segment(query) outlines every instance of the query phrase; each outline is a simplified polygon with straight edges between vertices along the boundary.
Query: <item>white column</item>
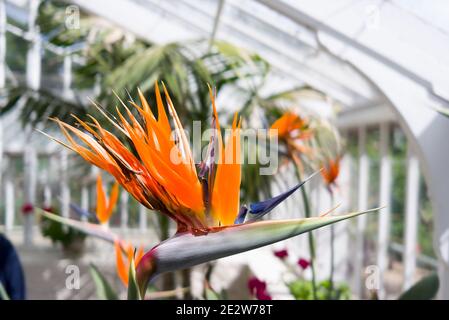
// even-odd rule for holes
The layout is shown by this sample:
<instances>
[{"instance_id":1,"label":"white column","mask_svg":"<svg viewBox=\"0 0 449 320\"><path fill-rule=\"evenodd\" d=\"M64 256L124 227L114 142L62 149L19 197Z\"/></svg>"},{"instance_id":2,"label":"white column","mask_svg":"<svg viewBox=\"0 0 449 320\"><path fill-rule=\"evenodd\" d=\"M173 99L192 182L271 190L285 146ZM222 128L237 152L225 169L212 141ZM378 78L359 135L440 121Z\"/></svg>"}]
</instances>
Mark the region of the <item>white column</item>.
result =
<instances>
[{"instance_id":1,"label":"white column","mask_svg":"<svg viewBox=\"0 0 449 320\"><path fill-rule=\"evenodd\" d=\"M31 40L29 48L27 52L27 67L26 76L27 84L29 88L34 90L38 90L40 86L41 74L41 41L39 32L38 28L35 24L36 20L39 3L39 0L30 0L29 5L28 27Z\"/></svg>"},{"instance_id":2,"label":"white column","mask_svg":"<svg viewBox=\"0 0 449 320\"><path fill-rule=\"evenodd\" d=\"M126 192L121 192L120 197L120 224L121 228L126 229L128 226L128 206L129 194Z\"/></svg>"},{"instance_id":3,"label":"white column","mask_svg":"<svg viewBox=\"0 0 449 320\"><path fill-rule=\"evenodd\" d=\"M407 169L406 188L405 220L404 241L403 264L404 262L404 280L403 289L406 290L414 283L414 279L416 266L416 258L417 236L418 229L419 207L420 175L419 163L418 158L409 144Z\"/></svg>"},{"instance_id":4,"label":"white column","mask_svg":"<svg viewBox=\"0 0 449 320\"><path fill-rule=\"evenodd\" d=\"M61 215L64 217L69 217L70 209L70 191L68 181L68 153L65 148L61 151L60 158L60 173L59 171L60 179L60 186L61 208Z\"/></svg>"},{"instance_id":5,"label":"white column","mask_svg":"<svg viewBox=\"0 0 449 320\"><path fill-rule=\"evenodd\" d=\"M43 204L44 208L48 208L52 206L52 193L50 184L49 173L47 169L44 173L44 182L43 180L44 185Z\"/></svg>"},{"instance_id":6,"label":"white column","mask_svg":"<svg viewBox=\"0 0 449 320\"><path fill-rule=\"evenodd\" d=\"M7 232L12 230L14 226L15 214L15 204L14 185L9 175L4 180L5 188L5 228Z\"/></svg>"},{"instance_id":7,"label":"white column","mask_svg":"<svg viewBox=\"0 0 449 320\"><path fill-rule=\"evenodd\" d=\"M6 13L5 4L4 0L0 0L0 89L5 88L6 70Z\"/></svg>"},{"instance_id":8,"label":"white column","mask_svg":"<svg viewBox=\"0 0 449 320\"><path fill-rule=\"evenodd\" d=\"M367 153L366 154L367 133L366 127L360 127L358 131L358 154L359 169L358 192L358 210L361 211L366 210L368 206L369 178L369 161ZM365 232L367 220L367 216L363 215L357 218L356 247L355 255L354 276L354 287L356 295L361 298L363 293L362 282L364 255L364 250Z\"/></svg>"},{"instance_id":9,"label":"white column","mask_svg":"<svg viewBox=\"0 0 449 320\"><path fill-rule=\"evenodd\" d=\"M342 225L336 224L334 225L335 229L335 235L336 247L335 254L335 281L345 280L347 278L348 270L348 261L352 258L353 254L351 247L352 241L350 236L351 234L350 225L351 227L351 221L342 221ZM336 196L336 200L333 205L340 203L342 204L338 212L349 212L353 210L351 200L351 194L355 191L351 189L351 180L354 179L351 169L354 164L352 157L348 154L345 154L342 159L340 173L338 179L339 188L337 192L335 192ZM341 136L348 142L348 136L347 132L342 132Z\"/></svg>"},{"instance_id":10,"label":"white column","mask_svg":"<svg viewBox=\"0 0 449 320\"><path fill-rule=\"evenodd\" d=\"M35 149L31 145L27 145L24 151L24 166L25 164L24 173L25 176L24 183L25 204L28 204L34 206L36 201L37 165L37 157ZM34 210L31 212L25 213L24 220L24 244L27 246L31 246L33 243L33 230L35 218L34 215Z\"/></svg>"},{"instance_id":11,"label":"white column","mask_svg":"<svg viewBox=\"0 0 449 320\"><path fill-rule=\"evenodd\" d=\"M27 86L34 90L38 90L40 86L41 66L41 43L39 34L35 24L39 1L37 0L30 0L29 4L28 19L28 30L31 37L31 41L27 53L26 78ZM36 152L30 141L27 141L28 145L25 149L25 202L34 206L35 202L36 174L36 169L37 161ZM34 211L25 215L24 222L24 241L25 245L32 245L33 239Z\"/></svg>"},{"instance_id":12,"label":"white column","mask_svg":"<svg viewBox=\"0 0 449 320\"><path fill-rule=\"evenodd\" d=\"M147 210L144 206L139 204L139 227L141 232L143 232L147 231Z\"/></svg>"},{"instance_id":13,"label":"white column","mask_svg":"<svg viewBox=\"0 0 449 320\"><path fill-rule=\"evenodd\" d=\"M379 269L379 280L380 278L378 295L380 299L385 298L384 282L384 274L388 264L388 247L390 230L391 210L391 203L392 167L390 153L390 126L387 122L380 125L380 175L379 206L385 206L385 208L380 211L378 217L379 220L378 225L378 249L377 262Z\"/></svg>"},{"instance_id":14,"label":"white column","mask_svg":"<svg viewBox=\"0 0 449 320\"><path fill-rule=\"evenodd\" d=\"M438 296L438 299L444 300L447 299L449 291L449 267L441 260L439 260L438 269L438 273L439 277L440 285Z\"/></svg>"},{"instance_id":15,"label":"white column","mask_svg":"<svg viewBox=\"0 0 449 320\"><path fill-rule=\"evenodd\" d=\"M89 190L88 186L84 183L82 184L81 193L81 208L87 212L89 212ZM84 217L80 218L84 221L87 221L87 217L82 216Z\"/></svg>"},{"instance_id":16,"label":"white column","mask_svg":"<svg viewBox=\"0 0 449 320\"><path fill-rule=\"evenodd\" d=\"M63 96L66 98L70 98L71 96L72 73L72 59L71 55L66 52L65 55L63 65Z\"/></svg>"}]
</instances>

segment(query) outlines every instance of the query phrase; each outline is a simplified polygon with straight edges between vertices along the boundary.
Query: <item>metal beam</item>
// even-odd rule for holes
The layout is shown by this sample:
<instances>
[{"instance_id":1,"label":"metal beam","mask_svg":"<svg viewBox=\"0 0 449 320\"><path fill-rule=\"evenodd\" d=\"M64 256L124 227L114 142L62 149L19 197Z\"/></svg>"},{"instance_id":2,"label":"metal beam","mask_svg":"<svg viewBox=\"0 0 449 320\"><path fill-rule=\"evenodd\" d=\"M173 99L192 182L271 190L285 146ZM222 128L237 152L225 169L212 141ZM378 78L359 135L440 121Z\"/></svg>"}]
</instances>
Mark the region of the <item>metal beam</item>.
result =
<instances>
[{"instance_id":1,"label":"metal beam","mask_svg":"<svg viewBox=\"0 0 449 320\"><path fill-rule=\"evenodd\" d=\"M366 126L376 126L380 123L396 122L396 115L390 105L385 103L366 107L351 108L338 113L336 121L336 124L339 129L347 129L356 128L361 125Z\"/></svg>"},{"instance_id":2,"label":"metal beam","mask_svg":"<svg viewBox=\"0 0 449 320\"><path fill-rule=\"evenodd\" d=\"M247 46L249 41L258 44L259 48L263 47L265 51L261 53L273 66L289 76L318 89L326 93L333 98L344 105L350 105L354 103L354 99L360 99L360 95L352 89L344 86L339 82L332 80L329 76L309 67L305 62L298 60L298 53L284 46L280 50L278 43L275 48L272 42L268 41L263 35L243 27L239 27L237 22L233 23L224 17L221 17L221 25L229 30L226 35L234 41L234 43L239 42L238 34L246 39L239 45ZM176 19L182 19L186 22L186 19L176 14L171 6L170 2L151 2L156 6L168 13ZM193 3L182 2L185 6L189 7L212 20L213 18L207 10L198 6ZM189 21L196 28L203 28L200 22ZM297 72L292 71L292 67L298 68Z\"/></svg>"},{"instance_id":3,"label":"metal beam","mask_svg":"<svg viewBox=\"0 0 449 320\"><path fill-rule=\"evenodd\" d=\"M250 18L270 29L276 36L272 37L273 41L279 39L285 39L281 42L291 47L291 44L300 45L308 47L312 50L318 51L320 48L320 43L317 42L316 33L308 28L293 22L299 30L299 34L288 33L281 24L262 16L256 14L247 6L239 0L228 1L227 5L238 11L243 13ZM312 59L308 59L309 57L313 58L314 55L306 55L302 59L304 63L307 59L307 65L309 68L316 69L316 72L321 73L329 79L333 79L334 82L338 82L342 86L351 90L361 96L369 100L378 94L377 90L361 78L362 81L355 81L352 78L341 82L340 72L322 72L321 68L317 68L316 65L321 63L321 61L315 61ZM336 60L331 63L341 64L341 58L335 58L335 56L326 51L321 51L320 54L325 55L326 59ZM329 65L329 63L325 63L322 68L326 69ZM284 52L285 51L278 47L278 51Z\"/></svg>"},{"instance_id":4,"label":"metal beam","mask_svg":"<svg viewBox=\"0 0 449 320\"><path fill-rule=\"evenodd\" d=\"M406 188L405 211L404 247L403 255L404 267L404 275L403 290L406 290L413 285L415 277L417 252L419 208L420 173L419 165L419 161L411 145L409 144L407 169Z\"/></svg>"},{"instance_id":5,"label":"metal beam","mask_svg":"<svg viewBox=\"0 0 449 320\"><path fill-rule=\"evenodd\" d=\"M216 14L214 20L213 28L211 34L209 42L209 51L215 39L218 29L223 9L225 2L225 0L219 0L218 2Z\"/></svg>"},{"instance_id":6,"label":"metal beam","mask_svg":"<svg viewBox=\"0 0 449 320\"><path fill-rule=\"evenodd\" d=\"M449 104L449 100L436 92L435 92L432 84L429 80L425 79L420 75L412 71L395 61L352 38L302 11L282 1L260 0L255 0L258 2L300 24L308 27L317 32L321 32L367 55L377 61L387 66L416 83L427 89L428 93L437 100L446 104Z\"/></svg>"}]
</instances>

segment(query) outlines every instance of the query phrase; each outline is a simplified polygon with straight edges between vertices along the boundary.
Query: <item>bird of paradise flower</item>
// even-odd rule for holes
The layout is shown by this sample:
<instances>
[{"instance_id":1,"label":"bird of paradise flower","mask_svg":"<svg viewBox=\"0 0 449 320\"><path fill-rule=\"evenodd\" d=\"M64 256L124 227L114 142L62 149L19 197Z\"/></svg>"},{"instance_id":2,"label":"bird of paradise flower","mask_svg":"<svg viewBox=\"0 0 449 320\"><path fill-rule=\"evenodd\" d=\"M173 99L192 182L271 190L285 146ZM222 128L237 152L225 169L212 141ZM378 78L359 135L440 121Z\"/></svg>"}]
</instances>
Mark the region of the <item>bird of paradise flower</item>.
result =
<instances>
[{"instance_id":1,"label":"bird of paradise flower","mask_svg":"<svg viewBox=\"0 0 449 320\"><path fill-rule=\"evenodd\" d=\"M166 215L177 223L177 231L175 235L157 245L143 255L135 269L131 267L128 297L143 299L149 281L160 274L190 267L213 260L261 247L340 221L359 215L369 211L350 213L345 215L269 221L258 221L266 214L304 184L306 180L289 190L271 199L240 207L240 135L241 121L235 114L231 134L224 143L218 118L214 94L209 86L209 91L213 109L212 126L215 130L210 140L206 157L197 170L186 134L165 86L163 88L175 135L173 140L171 127L157 83L155 83L157 118L153 113L142 92L138 90L141 106L130 100L130 105L136 109L143 121L139 122L125 103L120 100L127 119L117 107L118 120L107 114L100 106L96 107L132 145L133 152L115 135L102 127L96 119L89 115L92 124L73 116L84 131L54 118L67 139L67 143L49 136L57 142L74 151L90 163L110 173L125 190L146 207ZM48 217L114 243L117 238L96 225L63 218L44 213ZM138 286L137 294L130 295L129 290ZM78 143L71 135L77 136L82 143ZM135 266L132 256L130 266Z\"/></svg>"}]
</instances>

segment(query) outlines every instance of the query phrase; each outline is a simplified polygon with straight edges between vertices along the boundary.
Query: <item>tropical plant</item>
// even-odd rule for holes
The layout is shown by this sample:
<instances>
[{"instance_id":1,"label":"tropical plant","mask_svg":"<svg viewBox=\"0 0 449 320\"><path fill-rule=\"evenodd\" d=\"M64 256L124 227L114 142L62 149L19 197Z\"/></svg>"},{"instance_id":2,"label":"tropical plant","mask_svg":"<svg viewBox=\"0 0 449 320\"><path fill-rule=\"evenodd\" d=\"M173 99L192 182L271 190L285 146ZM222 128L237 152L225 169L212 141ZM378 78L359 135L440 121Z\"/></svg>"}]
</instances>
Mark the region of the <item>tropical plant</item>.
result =
<instances>
[{"instance_id":1,"label":"tropical plant","mask_svg":"<svg viewBox=\"0 0 449 320\"><path fill-rule=\"evenodd\" d=\"M199 40L182 43L170 43L161 45L149 43L120 30L100 18L81 13L81 29L69 29L60 27L64 24L64 7L57 2L48 0L43 2L39 9L38 23L45 39L54 45L63 46L74 59L72 91L70 95L62 94L45 84L36 92L27 88L26 84L20 83L7 88L8 101L2 108L0 115L19 108L22 121L25 125L37 126L47 125L48 118L57 118L68 124L89 122L93 119L83 116L89 112L99 122L95 125L109 131L111 135L120 134L124 130L109 120L118 121L113 115L117 102L113 90L120 96L126 96L133 103L141 98L139 90L130 90L139 87L143 96L148 97L149 108L159 117L160 111L153 108L159 104L156 98L160 91L154 84L157 79L161 80L169 86L171 91L171 102L176 105L179 118L186 124L185 130L191 133L194 120L202 122L202 131L211 114L210 110L211 98L204 84L209 83L214 86L216 93L222 92L224 88L229 88L240 97L240 103L237 107L243 119L242 124L250 124L256 109L263 110L263 123L267 123L286 106L296 104L302 97L311 95L323 100L322 94L307 87L295 88L269 95L262 94L270 69L269 64L258 55L224 42L214 42L210 48L206 41ZM272 176L259 174L261 163L249 164L246 160L242 166L240 200L248 202L270 197ZM169 221L166 215L159 215L162 239L169 237L168 229ZM130 114L138 120L143 116L138 109L132 108ZM136 152L133 142L127 139L122 146ZM231 119L231 112L221 112L220 116ZM86 95L96 102L97 108L93 108ZM266 146L250 146L251 150L257 150ZM306 215L311 216L311 209L306 206ZM302 188L304 203L309 203ZM71 118L72 113L77 114L81 119ZM217 122L219 115L213 115ZM303 173L298 180L303 181Z\"/></svg>"},{"instance_id":2,"label":"tropical plant","mask_svg":"<svg viewBox=\"0 0 449 320\"><path fill-rule=\"evenodd\" d=\"M168 92L164 86L167 104L174 126L175 138L173 142L171 126L158 89L156 95L158 117L156 118L144 96L140 94L141 105L130 102L144 120L140 123L122 101L126 117L117 109L119 120L115 121L107 117L129 142L133 148L127 148L120 139L103 128L95 118L91 117L93 123L87 123L75 117L85 132L56 119L68 142L56 141L79 154L87 161L110 173L132 195L142 204L171 218L177 225L177 234L154 247L139 259L139 263L135 265L135 256L128 251L129 267L128 298L143 298L150 280L159 274L185 268L280 241L305 232L362 214L361 212L338 216L325 216L275 221L257 221L303 185L305 181L284 193L268 200L240 207L240 121L235 114L231 134L224 143L221 132L213 92L209 89L213 108L212 125L215 132L207 149L207 157L200 165L197 173L186 135ZM45 212L45 216L106 240L116 243L116 237L106 230L85 222L73 221ZM83 143L78 143L71 135L76 136Z\"/></svg>"}]
</instances>

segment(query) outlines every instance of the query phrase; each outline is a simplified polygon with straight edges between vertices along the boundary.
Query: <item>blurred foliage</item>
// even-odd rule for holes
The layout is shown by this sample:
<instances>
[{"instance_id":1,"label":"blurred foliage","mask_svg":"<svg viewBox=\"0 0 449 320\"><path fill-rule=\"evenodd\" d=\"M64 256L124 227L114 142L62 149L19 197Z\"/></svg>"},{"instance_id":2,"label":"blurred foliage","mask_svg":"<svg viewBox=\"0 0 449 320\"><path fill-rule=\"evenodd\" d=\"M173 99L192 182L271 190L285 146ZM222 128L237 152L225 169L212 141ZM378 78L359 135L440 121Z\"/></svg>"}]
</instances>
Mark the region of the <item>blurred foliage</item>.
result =
<instances>
[{"instance_id":1,"label":"blurred foliage","mask_svg":"<svg viewBox=\"0 0 449 320\"><path fill-rule=\"evenodd\" d=\"M351 298L351 294L350 289L348 285L343 283L338 284L334 283L334 286L332 292L332 297L330 296L331 292L331 285L329 280L324 280L317 283L317 300L348 300ZM290 292L296 300L313 300L312 283L307 280L300 279L287 284Z\"/></svg>"},{"instance_id":2,"label":"blurred foliage","mask_svg":"<svg viewBox=\"0 0 449 320\"><path fill-rule=\"evenodd\" d=\"M439 279L437 273L432 273L429 275L424 277L416 283L413 286L403 293L401 295L397 300L431 300L435 298L438 292L439 288Z\"/></svg>"},{"instance_id":3,"label":"blurred foliage","mask_svg":"<svg viewBox=\"0 0 449 320\"><path fill-rule=\"evenodd\" d=\"M72 249L71 245L75 243L84 242L86 235L83 233L72 228L67 227L56 221L43 217L40 223L42 234L44 237L48 237L54 244L59 243L63 246L64 249L68 250ZM77 253L76 251L72 253Z\"/></svg>"},{"instance_id":4,"label":"blurred foliage","mask_svg":"<svg viewBox=\"0 0 449 320\"><path fill-rule=\"evenodd\" d=\"M20 74L25 72L26 62L26 54L28 47L28 42L25 40L11 33L6 33L6 46L9 50L6 50L6 63L11 70Z\"/></svg>"},{"instance_id":5,"label":"blurred foliage","mask_svg":"<svg viewBox=\"0 0 449 320\"><path fill-rule=\"evenodd\" d=\"M105 300L118 300L118 296L117 294L107 280L94 264L90 264L90 266L89 270L95 285L98 299Z\"/></svg>"}]
</instances>

